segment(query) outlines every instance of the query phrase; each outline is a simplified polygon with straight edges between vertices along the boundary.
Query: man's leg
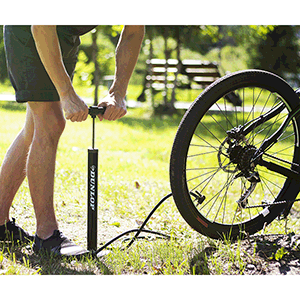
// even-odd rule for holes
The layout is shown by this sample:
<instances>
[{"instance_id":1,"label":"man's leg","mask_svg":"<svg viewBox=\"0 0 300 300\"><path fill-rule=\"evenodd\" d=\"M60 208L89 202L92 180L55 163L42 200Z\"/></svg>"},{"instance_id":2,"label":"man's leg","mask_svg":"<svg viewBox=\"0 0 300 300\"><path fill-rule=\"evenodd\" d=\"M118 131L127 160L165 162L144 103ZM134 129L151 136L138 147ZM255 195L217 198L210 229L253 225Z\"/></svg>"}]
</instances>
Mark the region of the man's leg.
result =
<instances>
[{"instance_id":1,"label":"man's leg","mask_svg":"<svg viewBox=\"0 0 300 300\"><path fill-rule=\"evenodd\" d=\"M43 252L51 253L55 255L77 256L86 255L88 251L78 246L63 235L58 229L58 225L56 220L53 202L54 182L55 164L57 148L59 139L65 127L65 120L60 102L49 102L39 103L33 102L29 104L32 111L34 123L34 134L27 162L27 174L31 196L36 216L37 226L36 235L34 240L33 249L36 253Z\"/></svg>"},{"instance_id":2,"label":"man's leg","mask_svg":"<svg viewBox=\"0 0 300 300\"><path fill-rule=\"evenodd\" d=\"M57 148L59 139L65 127L65 120L60 102L44 102L40 103L32 102L29 105L32 112L34 123L34 133L32 142L28 157L26 169L31 196L36 216L37 226L36 234L42 239L46 239L52 235L54 230L58 229L58 225L56 220L53 202L54 182L55 164Z\"/></svg>"},{"instance_id":3,"label":"man's leg","mask_svg":"<svg viewBox=\"0 0 300 300\"><path fill-rule=\"evenodd\" d=\"M31 144L33 135L34 127L33 118L31 110L29 106L27 106L27 110L26 119L24 127L13 142L8 150L4 159L1 166L0 173L0 225L4 225L5 223L9 221L9 211L13 200L16 194L26 175L26 164L28 152Z\"/></svg>"}]
</instances>

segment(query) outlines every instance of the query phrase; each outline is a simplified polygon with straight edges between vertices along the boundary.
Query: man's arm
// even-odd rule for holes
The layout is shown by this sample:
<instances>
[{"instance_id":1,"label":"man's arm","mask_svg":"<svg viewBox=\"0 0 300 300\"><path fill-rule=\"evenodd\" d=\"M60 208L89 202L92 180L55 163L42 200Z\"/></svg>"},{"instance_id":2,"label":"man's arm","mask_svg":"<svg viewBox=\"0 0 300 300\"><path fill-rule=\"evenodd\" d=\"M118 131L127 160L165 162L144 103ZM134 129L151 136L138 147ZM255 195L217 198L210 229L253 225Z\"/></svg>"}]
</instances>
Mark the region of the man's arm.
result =
<instances>
[{"instance_id":1,"label":"man's arm","mask_svg":"<svg viewBox=\"0 0 300 300\"><path fill-rule=\"evenodd\" d=\"M70 78L64 66L62 58L61 51L57 34L56 26L32 25L31 29L38 53L43 64L57 91L60 97L61 103L67 119L74 121L84 121L88 115L88 107L80 97L76 93L74 89Z\"/></svg>"},{"instance_id":2,"label":"man's arm","mask_svg":"<svg viewBox=\"0 0 300 300\"><path fill-rule=\"evenodd\" d=\"M98 115L100 120L106 119L109 120L114 120L118 119L122 117L127 113L126 109L125 100L126 93L129 82L137 61L140 52L141 46L144 36L145 30L144 26L125 26L121 34L116 50L116 61L115 76L114 81L109 91L109 95L100 102L97 106L107 106L104 116Z\"/></svg>"}]
</instances>

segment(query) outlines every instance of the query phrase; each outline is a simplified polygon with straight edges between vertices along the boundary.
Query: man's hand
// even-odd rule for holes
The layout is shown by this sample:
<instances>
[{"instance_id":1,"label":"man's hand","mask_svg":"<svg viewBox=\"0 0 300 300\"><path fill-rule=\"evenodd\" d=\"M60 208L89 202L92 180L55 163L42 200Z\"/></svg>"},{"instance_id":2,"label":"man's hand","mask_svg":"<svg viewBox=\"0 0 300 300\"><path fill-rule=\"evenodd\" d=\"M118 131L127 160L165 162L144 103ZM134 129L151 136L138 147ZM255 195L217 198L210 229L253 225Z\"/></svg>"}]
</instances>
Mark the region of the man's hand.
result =
<instances>
[{"instance_id":1,"label":"man's hand","mask_svg":"<svg viewBox=\"0 0 300 300\"><path fill-rule=\"evenodd\" d=\"M116 50L116 64L114 80L111 87L109 91L109 95L101 102L97 105L100 106L107 107L103 116L99 115L98 116L101 122L103 119L110 120L116 120L122 118L127 112L125 102L124 100L129 82L130 78L132 74L137 61L141 46L144 35L144 26L129 25L124 27L121 34Z\"/></svg>"},{"instance_id":2,"label":"man's hand","mask_svg":"<svg viewBox=\"0 0 300 300\"><path fill-rule=\"evenodd\" d=\"M104 115L99 114L98 117L101 122L104 119L111 121L113 121L121 118L127 113L126 106L124 99L124 98L114 93L111 93L103 99L98 105L98 107L106 107L106 109Z\"/></svg>"},{"instance_id":3,"label":"man's hand","mask_svg":"<svg viewBox=\"0 0 300 300\"><path fill-rule=\"evenodd\" d=\"M88 107L82 99L76 94L74 90L73 91L72 89L67 92L60 95L61 104L65 114L66 119L70 120L73 122L81 122L86 120L88 116Z\"/></svg>"}]
</instances>

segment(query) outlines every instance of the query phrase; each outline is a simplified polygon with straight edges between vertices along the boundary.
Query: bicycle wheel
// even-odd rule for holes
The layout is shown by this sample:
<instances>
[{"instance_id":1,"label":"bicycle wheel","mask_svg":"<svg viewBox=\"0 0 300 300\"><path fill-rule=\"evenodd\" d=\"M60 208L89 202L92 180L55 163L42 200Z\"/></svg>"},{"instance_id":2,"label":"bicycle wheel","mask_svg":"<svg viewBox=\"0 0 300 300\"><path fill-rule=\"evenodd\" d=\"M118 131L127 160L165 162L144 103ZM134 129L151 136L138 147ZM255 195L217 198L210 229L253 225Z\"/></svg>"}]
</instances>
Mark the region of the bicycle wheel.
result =
<instances>
[{"instance_id":1,"label":"bicycle wheel","mask_svg":"<svg viewBox=\"0 0 300 300\"><path fill-rule=\"evenodd\" d=\"M288 178L253 162L252 158L264 140L268 138L278 129L289 112L295 108L300 101L291 87L281 78L271 73L258 70L246 70L223 77L204 90L194 102L184 116L178 128L171 153L170 166L170 180L173 196L178 210L189 225L200 233L213 238L243 238L245 234L252 234L262 229L264 225L271 222L280 214L284 204L274 205L268 204L288 199L295 199L299 190L298 184L295 179ZM269 149L264 150L262 155L264 159L293 170L299 166L299 120L294 118L276 143ZM280 103L284 104L279 113L275 113L265 122L255 123L259 118L274 110ZM238 98L242 101L242 106L232 106L228 100L233 97ZM239 134L240 128L244 128L248 124L254 124L246 135Z\"/></svg>"}]
</instances>

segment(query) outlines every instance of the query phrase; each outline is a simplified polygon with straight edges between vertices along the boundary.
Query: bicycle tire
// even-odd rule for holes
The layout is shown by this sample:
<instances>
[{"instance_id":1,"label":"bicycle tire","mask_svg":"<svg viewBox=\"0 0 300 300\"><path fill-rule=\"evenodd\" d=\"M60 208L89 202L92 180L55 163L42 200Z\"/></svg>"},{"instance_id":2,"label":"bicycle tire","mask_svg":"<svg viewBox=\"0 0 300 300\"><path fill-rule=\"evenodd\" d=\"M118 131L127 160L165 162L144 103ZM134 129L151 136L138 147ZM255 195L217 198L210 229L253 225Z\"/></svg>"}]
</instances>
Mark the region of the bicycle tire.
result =
<instances>
[{"instance_id":1,"label":"bicycle tire","mask_svg":"<svg viewBox=\"0 0 300 300\"><path fill-rule=\"evenodd\" d=\"M299 99L289 84L277 75L261 70L246 70L233 73L221 78L205 89L196 99L183 117L177 131L172 148L170 160L170 182L174 200L181 215L190 226L200 233L211 238L218 239L231 238L229 239L243 238L247 235L255 233L262 229L265 224L269 224L279 215L283 208L282 204L265 207L261 207L262 201L266 200L271 203L289 199L295 199L299 190L298 184L294 179L286 178L270 172L266 173L262 167L256 165L254 170L263 178L256 186L247 199L246 207L259 206L252 209L245 208L241 209L236 200L246 198L242 196L249 191L247 186L252 184L241 174L241 165L251 166L248 159L259 145L258 139L263 139L276 130L281 122L273 120L269 121L269 125L263 123L261 128L254 128L251 137L247 137L245 144L235 142L235 146L225 146L228 142L228 130L248 122L251 115L254 119L263 114L280 101L286 105L282 114L286 114L297 107ZM286 161L289 154L290 169L296 169L299 164L299 119L294 119L278 144L282 147L290 146L289 150L277 148L276 152L271 157L283 157ZM244 104L239 108L230 106L224 98L233 93L239 96ZM252 109L249 102L252 97ZM234 149L240 149L234 155ZM270 100L274 103L263 103ZM216 127L212 127L210 123L214 123ZM219 185L221 190L215 191ZM262 111L260 105L265 105ZM209 174L208 179L203 178ZM217 204L215 209L212 204Z\"/></svg>"}]
</instances>

